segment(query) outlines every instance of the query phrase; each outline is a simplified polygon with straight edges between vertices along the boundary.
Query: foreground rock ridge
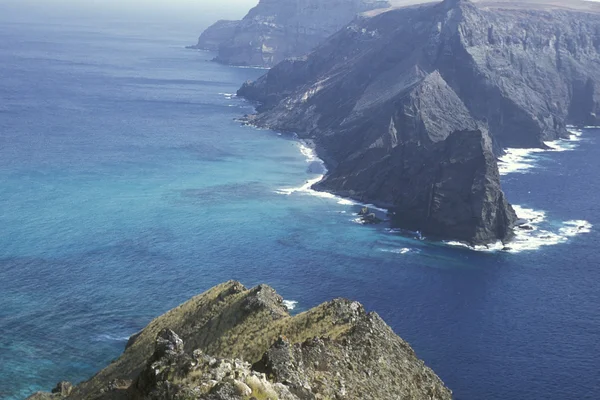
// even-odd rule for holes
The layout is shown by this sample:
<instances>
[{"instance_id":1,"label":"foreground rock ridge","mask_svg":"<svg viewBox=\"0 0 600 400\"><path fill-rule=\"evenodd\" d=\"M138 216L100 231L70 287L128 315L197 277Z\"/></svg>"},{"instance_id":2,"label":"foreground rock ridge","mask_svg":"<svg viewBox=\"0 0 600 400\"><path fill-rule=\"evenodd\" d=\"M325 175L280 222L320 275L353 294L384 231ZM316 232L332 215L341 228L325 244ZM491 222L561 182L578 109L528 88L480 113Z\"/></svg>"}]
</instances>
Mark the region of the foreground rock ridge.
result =
<instances>
[{"instance_id":1,"label":"foreground rock ridge","mask_svg":"<svg viewBox=\"0 0 600 400\"><path fill-rule=\"evenodd\" d=\"M281 297L270 286L262 285L248 289L238 282L231 281L215 287L157 318L139 333L131 337L123 354L91 379L74 387L62 381L52 393L37 393L29 399L98 399L167 400L200 399L221 400L280 399L287 400L308 399L409 399L440 400L451 399L451 392L435 374L418 359L409 345L394 333L376 313L367 313L359 303L339 298L295 316L290 316Z\"/></svg>"},{"instance_id":2,"label":"foreground rock ridge","mask_svg":"<svg viewBox=\"0 0 600 400\"><path fill-rule=\"evenodd\" d=\"M219 52L216 61L227 64L247 66L259 66L270 67L286 58L304 55L348 23L359 13L380 8L387 8L391 5L385 0L262 0L240 21L219 21L202 33L195 48Z\"/></svg>"},{"instance_id":3,"label":"foreground rock ridge","mask_svg":"<svg viewBox=\"0 0 600 400\"><path fill-rule=\"evenodd\" d=\"M316 143L317 152L327 163L330 171L316 188L391 208L397 225L413 230L420 230L433 237L479 244L510 240L516 216L502 191L495 156L507 147L545 147L544 142L568 136L566 124L597 125L600 94L600 20L596 5L586 5L585 10L520 2L473 3L464 0L447 1L400 8L355 20L305 57L283 61L255 82L246 83L239 91L239 95L259 103L258 114L250 117L250 123L275 130L293 132Z\"/></svg>"}]
</instances>

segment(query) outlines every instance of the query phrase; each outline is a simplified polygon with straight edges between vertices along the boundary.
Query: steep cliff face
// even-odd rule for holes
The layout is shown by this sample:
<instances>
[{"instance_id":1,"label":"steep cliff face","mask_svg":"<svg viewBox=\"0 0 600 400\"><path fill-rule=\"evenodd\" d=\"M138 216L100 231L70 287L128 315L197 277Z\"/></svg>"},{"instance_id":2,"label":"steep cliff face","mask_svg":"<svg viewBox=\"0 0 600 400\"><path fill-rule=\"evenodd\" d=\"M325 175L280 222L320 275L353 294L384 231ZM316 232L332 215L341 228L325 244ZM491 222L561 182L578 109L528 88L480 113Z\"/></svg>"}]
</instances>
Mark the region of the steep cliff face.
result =
<instances>
[{"instance_id":1,"label":"steep cliff face","mask_svg":"<svg viewBox=\"0 0 600 400\"><path fill-rule=\"evenodd\" d=\"M326 303L293 317L289 315L279 295L270 287L263 285L248 290L237 282L229 282L211 289L152 321L145 329L131 338L123 355L88 381L73 388L63 383L68 390L54 394L35 394L32 399L148 399L164 400L197 399L228 400L268 399L298 400L337 398L360 399L409 399L446 400L451 398L451 393L436 375L419 360L409 345L396 335L376 313L367 313L359 303L340 299Z\"/></svg>"},{"instance_id":2,"label":"steep cliff face","mask_svg":"<svg viewBox=\"0 0 600 400\"><path fill-rule=\"evenodd\" d=\"M192 48L214 51L218 51L221 44L231 39L234 35L237 28L240 24L240 21L220 20L205 30L200 36L196 45L189 47Z\"/></svg>"},{"instance_id":3,"label":"steep cliff face","mask_svg":"<svg viewBox=\"0 0 600 400\"><path fill-rule=\"evenodd\" d=\"M286 58L304 55L309 52L324 40L349 22L359 13L373 9L389 7L389 3L385 0L261 0L258 5L249 12L243 20L236 23L235 28L226 40L220 42L216 60L225 64L263 66L270 67ZM206 41L207 37L220 36L230 30L232 23L225 30L222 22L206 30L200 38L198 48L215 49L214 40ZM206 46L201 44L209 42Z\"/></svg>"},{"instance_id":4,"label":"steep cliff face","mask_svg":"<svg viewBox=\"0 0 600 400\"><path fill-rule=\"evenodd\" d=\"M320 154L330 166L330 172L317 187L393 208L400 226L422 230L430 235L481 244L510 238L515 217L501 190L493 150L499 151L504 147L542 147L544 141L566 136L566 124L597 124L600 38L600 19L591 6L585 11L537 5L529 8L523 3L474 3L464 0L447 0L443 2L406 7L355 20L306 57L282 62L257 81L245 84L238 94L260 103L258 115L251 117L251 123L278 130L297 132L301 137L314 139Z\"/></svg>"}]
</instances>

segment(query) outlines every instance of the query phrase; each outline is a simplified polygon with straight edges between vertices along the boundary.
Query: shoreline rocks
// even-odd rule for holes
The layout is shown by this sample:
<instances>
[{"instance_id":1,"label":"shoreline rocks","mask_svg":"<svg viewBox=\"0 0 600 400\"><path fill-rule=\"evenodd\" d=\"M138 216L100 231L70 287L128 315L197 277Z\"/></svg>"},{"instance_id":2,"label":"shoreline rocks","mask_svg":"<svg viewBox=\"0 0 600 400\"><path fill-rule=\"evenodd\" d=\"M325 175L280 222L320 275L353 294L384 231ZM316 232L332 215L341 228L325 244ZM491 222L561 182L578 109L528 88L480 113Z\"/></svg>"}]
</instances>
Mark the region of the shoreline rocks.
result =
<instances>
[{"instance_id":1,"label":"shoreline rocks","mask_svg":"<svg viewBox=\"0 0 600 400\"><path fill-rule=\"evenodd\" d=\"M517 217L502 191L496 157L506 147L543 147L546 141L568 136L567 124L594 125L600 112L600 71L595 67L600 61L600 6L590 3L579 9L505 2L493 3L447 0L439 3L430 3L395 9L356 19L304 57L283 61L257 80L243 85L237 94L257 103L257 114L250 119L253 125L284 132L296 132L300 138L314 140L320 157L326 161L328 173L314 188L390 209L397 227L422 232L432 239L456 240L473 245L484 245L512 240Z\"/></svg>"}]
</instances>

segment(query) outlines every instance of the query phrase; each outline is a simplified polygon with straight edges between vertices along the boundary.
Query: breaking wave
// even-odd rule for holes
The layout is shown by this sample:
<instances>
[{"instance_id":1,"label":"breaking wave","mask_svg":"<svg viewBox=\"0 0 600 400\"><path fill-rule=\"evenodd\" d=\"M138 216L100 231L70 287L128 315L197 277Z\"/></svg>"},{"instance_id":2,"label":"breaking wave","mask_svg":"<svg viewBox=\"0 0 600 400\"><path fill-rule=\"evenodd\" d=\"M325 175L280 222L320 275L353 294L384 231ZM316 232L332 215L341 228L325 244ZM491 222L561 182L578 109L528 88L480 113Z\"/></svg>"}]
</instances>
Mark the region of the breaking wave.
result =
<instances>
[{"instance_id":1,"label":"breaking wave","mask_svg":"<svg viewBox=\"0 0 600 400\"><path fill-rule=\"evenodd\" d=\"M475 251L492 252L496 252L501 251L511 253L518 253L526 251L534 251L546 246L551 246L566 243L572 238L582 234L589 234L592 230L593 226L590 222L583 220L572 220L561 222L549 221L546 212L518 206L513 206L518 217L522 220L520 226L515 228L515 237L511 242L505 245L500 242L486 246L470 246L462 242L450 241L445 242L447 246L468 248Z\"/></svg>"},{"instance_id":2,"label":"breaking wave","mask_svg":"<svg viewBox=\"0 0 600 400\"><path fill-rule=\"evenodd\" d=\"M306 159L307 163L319 163L324 174L315 175L315 177L306 181L302 186L289 188L282 188L275 190L275 193L284 195L301 194L328 199L335 200L339 205L352 206L364 206L382 212L387 213L388 209L379 208L371 204L366 204L355 201L351 199L341 197L328 192L317 191L311 188L316 184L319 183L324 177L327 172L324 162L318 157L313 147L307 143L302 141L297 141L299 150Z\"/></svg>"},{"instance_id":3,"label":"breaking wave","mask_svg":"<svg viewBox=\"0 0 600 400\"><path fill-rule=\"evenodd\" d=\"M283 304L290 311L295 309L298 303L298 301L292 300L283 300Z\"/></svg>"},{"instance_id":4,"label":"breaking wave","mask_svg":"<svg viewBox=\"0 0 600 400\"><path fill-rule=\"evenodd\" d=\"M498 165L501 176L516 173L526 173L535 168L540 153L553 152L558 152L571 151L576 149L583 133L583 130L569 127L570 138L544 142L548 149L530 148L510 148L506 149L504 154L498 158Z\"/></svg>"},{"instance_id":5,"label":"breaking wave","mask_svg":"<svg viewBox=\"0 0 600 400\"><path fill-rule=\"evenodd\" d=\"M402 255L415 252L417 252L419 251L414 249L408 248L399 248L395 249L377 249L382 252L398 254Z\"/></svg>"},{"instance_id":6,"label":"breaking wave","mask_svg":"<svg viewBox=\"0 0 600 400\"><path fill-rule=\"evenodd\" d=\"M113 342L116 341L121 342L125 342L129 340L130 336L115 335L109 334L101 334L94 337L94 340L100 342L104 342L109 341Z\"/></svg>"}]
</instances>

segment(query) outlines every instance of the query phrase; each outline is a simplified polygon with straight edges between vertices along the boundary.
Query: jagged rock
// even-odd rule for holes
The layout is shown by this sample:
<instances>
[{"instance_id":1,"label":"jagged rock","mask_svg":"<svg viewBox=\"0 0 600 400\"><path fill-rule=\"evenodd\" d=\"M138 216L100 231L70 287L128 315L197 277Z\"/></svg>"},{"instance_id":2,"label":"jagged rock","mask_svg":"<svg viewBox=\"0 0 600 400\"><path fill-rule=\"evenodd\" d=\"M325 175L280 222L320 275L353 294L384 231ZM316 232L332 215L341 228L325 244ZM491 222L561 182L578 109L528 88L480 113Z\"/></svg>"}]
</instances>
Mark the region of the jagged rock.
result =
<instances>
[{"instance_id":1,"label":"jagged rock","mask_svg":"<svg viewBox=\"0 0 600 400\"><path fill-rule=\"evenodd\" d=\"M73 388L73 387L72 383L64 381L60 381L57 385L52 391L53 394L57 394L61 396L68 396L71 392Z\"/></svg>"},{"instance_id":2,"label":"jagged rock","mask_svg":"<svg viewBox=\"0 0 600 400\"><path fill-rule=\"evenodd\" d=\"M249 118L249 123L281 131L296 132L302 139L313 139L320 156L327 162L329 174L314 188L333 192L392 209L397 225L443 239L456 239L475 244L510 240L516 216L501 190L495 156L503 147L543 147L545 141L567 136L566 124L599 124L600 92L600 30L599 5L575 1L546 5L541 2L472 2L447 0L443 2L400 8L355 20L330 38L306 57L283 61L255 82L245 84L237 94L259 103L258 114Z\"/></svg>"},{"instance_id":3,"label":"jagged rock","mask_svg":"<svg viewBox=\"0 0 600 400\"><path fill-rule=\"evenodd\" d=\"M235 65L272 66L286 58L304 55L309 52L325 39L349 22L359 13L374 9L390 7L390 2L383 0L260 0L259 4L255 7L240 21L220 21L210 27L202 34L196 47L211 50L218 50L216 61Z\"/></svg>"},{"instance_id":4,"label":"jagged rock","mask_svg":"<svg viewBox=\"0 0 600 400\"><path fill-rule=\"evenodd\" d=\"M378 217L375 213L371 213L368 207L363 207L359 213L358 214L362 223L365 224L373 225L374 224L378 224L383 222L383 220Z\"/></svg>"},{"instance_id":5,"label":"jagged rock","mask_svg":"<svg viewBox=\"0 0 600 400\"><path fill-rule=\"evenodd\" d=\"M26 400L56 400L61 398L62 397L55 394L54 394L46 392L36 392L27 398Z\"/></svg>"},{"instance_id":6,"label":"jagged rock","mask_svg":"<svg viewBox=\"0 0 600 400\"><path fill-rule=\"evenodd\" d=\"M400 338L374 313L367 313L359 303L341 299L334 300L292 317L281 313L280 296L265 284L249 290L237 282L229 282L211 289L152 321L116 361L87 381L75 387L67 398L71 400L182 400L186 399L215 400L281 399L287 400L339 398L358 399L409 399L446 400L451 398L451 393L436 375L417 358L409 345ZM53 397L35 397L42 400Z\"/></svg>"},{"instance_id":7,"label":"jagged rock","mask_svg":"<svg viewBox=\"0 0 600 400\"><path fill-rule=\"evenodd\" d=\"M524 230L531 231L535 229L530 225L521 225L520 224L519 229Z\"/></svg>"},{"instance_id":8,"label":"jagged rock","mask_svg":"<svg viewBox=\"0 0 600 400\"><path fill-rule=\"evenodd\" d=\"M56 387L51 390L51 393L43 392L39 392L35 393L27 398L27 400L57 400L66 398L71 392L73 388L73 386L70 382L62 381L56 385Z\"/></svg>"}]
</instances>

